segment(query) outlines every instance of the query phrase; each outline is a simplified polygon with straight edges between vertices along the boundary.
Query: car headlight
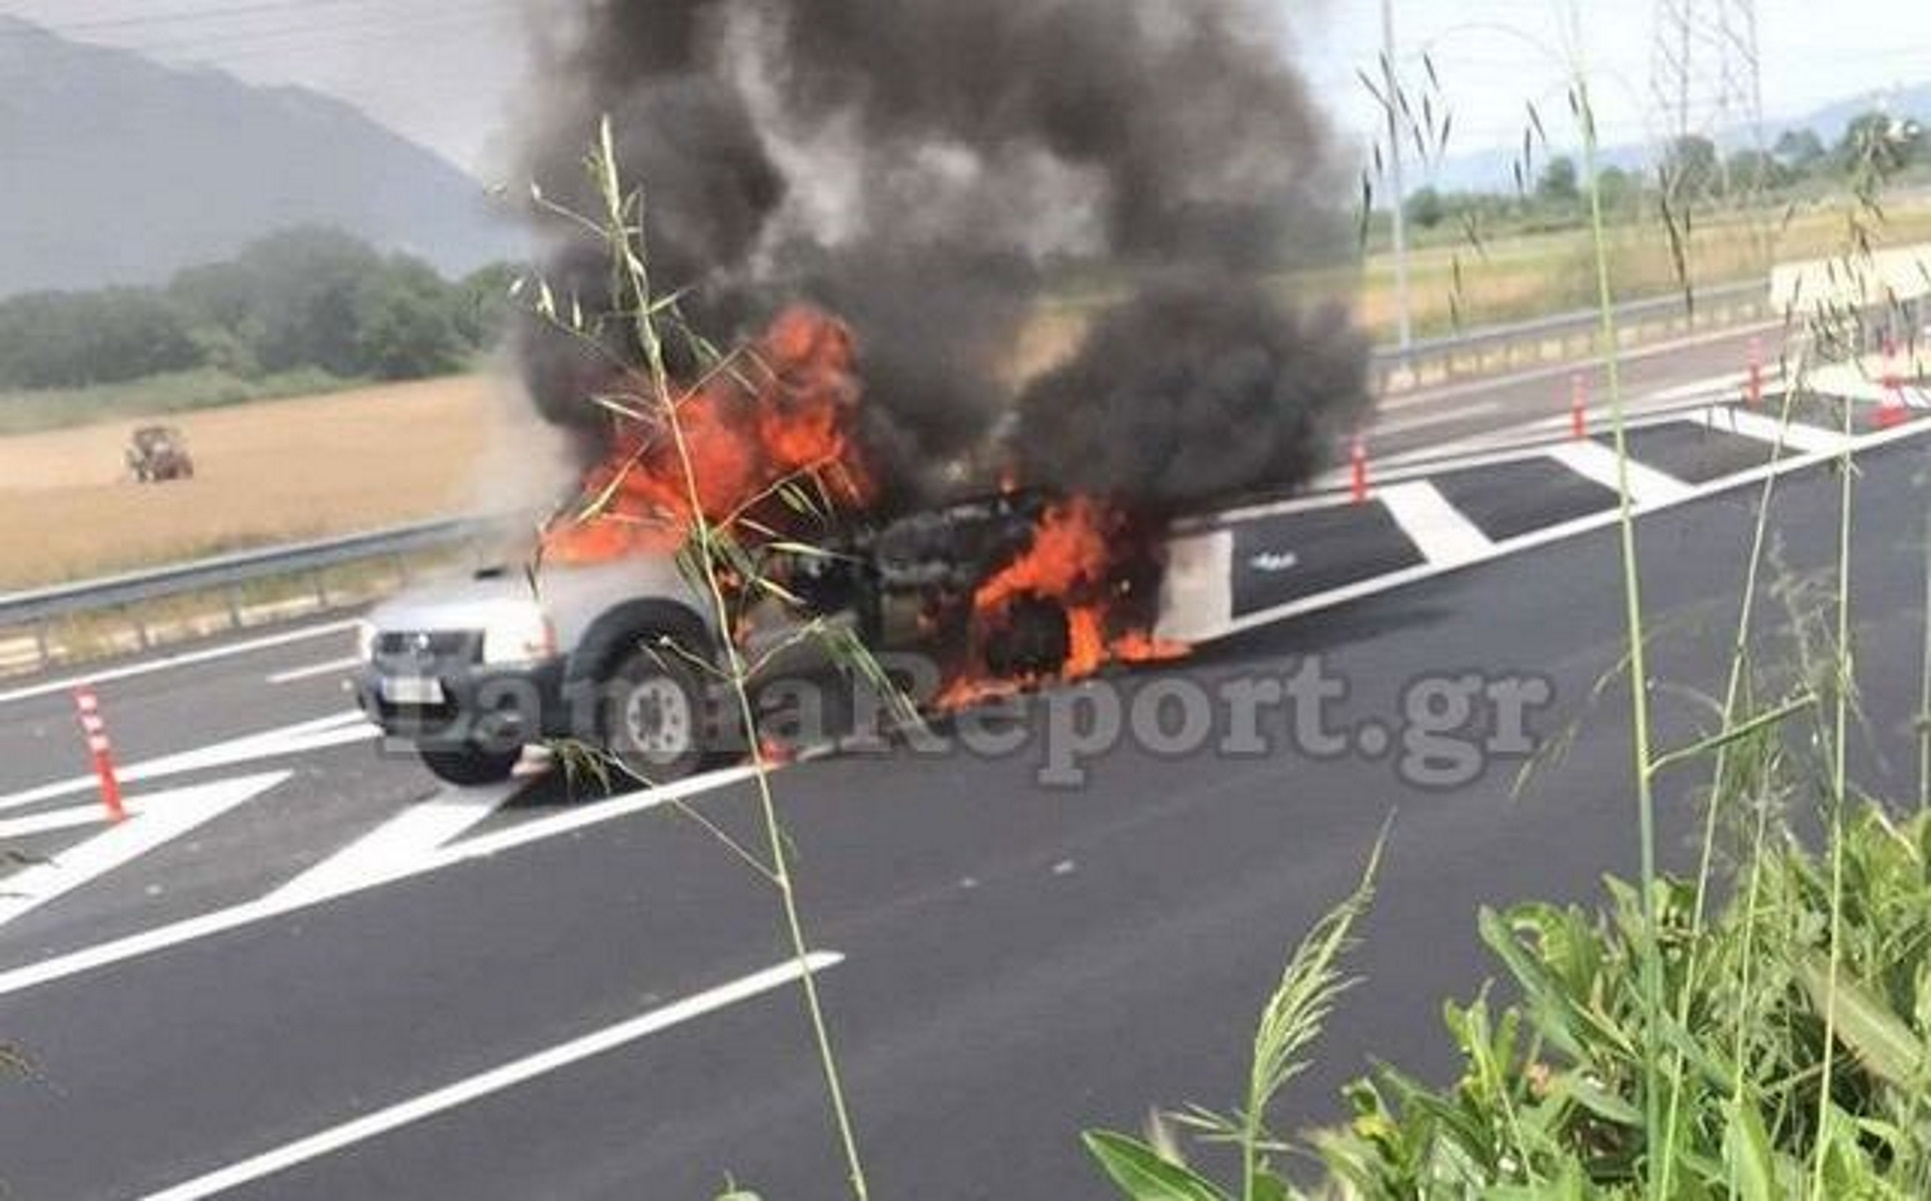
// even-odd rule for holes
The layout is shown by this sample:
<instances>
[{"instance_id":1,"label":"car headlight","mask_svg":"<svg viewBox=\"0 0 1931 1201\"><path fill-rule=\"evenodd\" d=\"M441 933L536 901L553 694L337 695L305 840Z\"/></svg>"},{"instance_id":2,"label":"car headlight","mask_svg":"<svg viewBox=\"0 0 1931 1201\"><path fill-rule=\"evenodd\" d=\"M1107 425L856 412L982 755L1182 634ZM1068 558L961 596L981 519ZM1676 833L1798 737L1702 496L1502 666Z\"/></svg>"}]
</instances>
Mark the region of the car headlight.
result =
<instances>
[{"instance_id":1,"label":"car headlight","mask_svg":"<svg viewBox=\"0 0 1931 1201\"><path fill-rule=\"evenodd\" d=\"M493 620L485 630L483 649L484 662L491 665L529 663L553 657L556 652L556 638L554 628L546 616L538 610L527 610L514 613L507 613Z\"/></svg>"},{"instance_id":2,"label":"car headlight","mask_svg":"<svg viewBox=\"0 0 1931 1201\"><path fill-rule=\"evenodd\" d=\"M365 664L373 661L377 636L377 628L373 622L365 620L356 622L354 631L355 635L355 658Z\"/></svg>"}]
</instances>

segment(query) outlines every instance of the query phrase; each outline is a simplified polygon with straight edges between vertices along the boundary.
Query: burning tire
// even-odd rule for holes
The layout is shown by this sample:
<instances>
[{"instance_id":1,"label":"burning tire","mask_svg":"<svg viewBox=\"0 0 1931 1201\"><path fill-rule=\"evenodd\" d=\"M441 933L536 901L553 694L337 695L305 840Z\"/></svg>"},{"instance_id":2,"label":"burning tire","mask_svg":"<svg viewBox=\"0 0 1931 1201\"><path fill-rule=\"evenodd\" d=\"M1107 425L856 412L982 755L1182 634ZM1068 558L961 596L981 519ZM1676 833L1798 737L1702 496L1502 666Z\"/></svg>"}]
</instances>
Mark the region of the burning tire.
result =
<instances>
[{"instance_id":1,"label":"burning tire","mask_svg":"<svg viewBox=\"0 0 1931 1201\"><path fill-rule=\"evenodd\" d=\"M510 778L522 754L522 747L488 748L471 744L456 747L423 747L419 749L420 758L430 772L445 782L460 787L471 787L503 782Z\"/></svg>"},{"instance_id":2,"label":"burning tire","mask_svg":"<svg viewBox=\"0 0 1931 1201\"><path fill-rule=\"evenodd\" d=\"M615 669L604 689L598 730L605 749L632 778L651 784L666 784L692 775L706 760L704 693L693 669L670 653L645 650L630 655Z\"/></svg>"},{"instance_id":3,"label":"burning tire","mask_svg":"<svg viewBox=\"0 0 1931 1201\"><path fill-rule=\"evenodd\" d=\"M985 667L997 677L1016 680L1040 680L1059 675L1072 654L1072 639L1069 616L1064 606L1055 600L1038 596L1023 596L1014 600L1001 615L998 626L983 633L983 651Z\"/></svg>"}]
</instances>

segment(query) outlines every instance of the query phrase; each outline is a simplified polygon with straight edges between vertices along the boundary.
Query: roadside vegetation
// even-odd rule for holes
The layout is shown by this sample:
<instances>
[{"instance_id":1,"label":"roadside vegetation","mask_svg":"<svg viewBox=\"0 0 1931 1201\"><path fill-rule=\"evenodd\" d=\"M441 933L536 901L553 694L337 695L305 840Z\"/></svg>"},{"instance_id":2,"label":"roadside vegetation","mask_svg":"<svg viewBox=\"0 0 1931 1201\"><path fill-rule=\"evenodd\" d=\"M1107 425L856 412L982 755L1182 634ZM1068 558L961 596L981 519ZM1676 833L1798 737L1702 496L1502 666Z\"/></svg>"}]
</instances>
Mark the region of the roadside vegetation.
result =
<instances>
[{"instance_id":1,"label":"roadside vegetation","mask_svg":"<svg viewBox=\"0 0 1931 1201\"><path fill-rule=\"evenodd\" d=\"M245 248L234 260L185 270L164 287L21 295L0 301L0 433L52 428L139 414L154 414L332 391L373 382L407 381L447 375L472 367L498 340L509 305L505 294L514 270L495 266L453 283L413 256L383 255L349 235L322 228L300 228L273 235Z\"/></svg>"},{"instance_id":2,"label":"roadside vegetation","mask_svg":"<svg viewBox=\"0 0 1931 1201\"><path fill-rule=\"evenodd\" d=\"M1895 189L1911 192L1931 185L1931 134L1915 122L1873 110L1850 120L1832 143L1805 127L1765 136L1765 148L1744 147L1725 152L1711 138L1691 133L1667 146L1653 171L1605 165L1596 172L1597 189L1610 225L1645 225L1666 197L1687 198L1716 216L1749 206L1827 207L1852 187L1859 172L1868 166L1865 151L1875 134L1884 133L1884 161L1879 165ZM1540 162L1524 159L1514 187L1502 190L1443 190L1426 184L1412 192L1404 206L1416 246L1460 245L1472 230L1495 238L1552 233L1591 233L1590 190L1586 174L1573 155L1555 154ZM1376 254L1388 248L1391 225L1385 212L1376 215L1370 225L1369 249Z\"/></svg>"},{"instance_id":3,"label":"roadside vegetation","mask_svg":"<svg viewBox=\"0 0 1931 1201\"><path fill-rule=\"evenodd\" d=\"M1848 776L1848 747L1858 715L1849 573L1858 464L1848 445L1842 459L1839 558L1831 588L1816 597L1775 578L1769 517L1778 480L1763 482L1747 570L1739 587L1732 667L1707 737L1685 747L1659 744L1649 716L1662 665L1653 666L1631 492L1624 478L1619 536L1627 617L1625 660L1605 686L1625 689L1633 720L1630 834L1641 855L1638 879L1609 881L1597 907L1526 904L1472 916L1506 986L1443 1004L1446 1036L1463 1066L1444 1084L1382 1065L1347 1089L1332 1125L1302 1134L1275 1130L1270 1113L1316 1052L1325 1020L1349 999L1348 953L1372 901L1380 847L1371 853L1362 884L1302 940L1259 1013L1249 1075L1227 1111L1195 1107L1153 1119L1145 1132L1091 1131L1084 1138L1097 1173L1133 1201L1284 1201L1290 1198L1918 1198L1931 1186L1931 814L1859 795ZM713 348L679 324L676 296L656 291L642 230L645 196L619 177L609 131L590 160L600 209L586 215L537 197L553 216L602 242L611 256L619 311L592 314L539 279L522 288L543 320L623 359L634 374L623 395L598 398L613 420L654 422L681 446L681 390L666 365L670 346L709 373L759 369L743 352ZM687 808L738 865L767 882L793 959L850 1197L869 1197L857 1116L850 1111L828 1016L809 972L811 946L777 794L748 691L752 669L727 641L716 658L668 644L659 653L699 663L742 707L762 820L758 843L739 841ZM1596 151L1587 69L1577 61L1570 99L1586 145L1577 190L1587 215L1582 257L1566 262L1601 315L1604 346L1618 347L1615 305L1626 297L1624 246L1641 239L1664 247L1662 285L1689 292L1721 275L1708 230L1762 239L1764 206L1717 211L1662 194L1648 226L1616 226ZM1868 123L1830 209L1800 226L1855 273L1884 240L1910 235L1879 199L1897 173L1899 129ZM689 459L683 461L696 517L679 562L730 630L738 593L781 595L743 529L704 520ZM1699 870L1675 877L1657 866L1657 778L1690 768L1708 772ZM1760 661L1764 609L1785 602L1794 663ZM1621 375L1611 354L1609 394L1617 452L1627 468ZM607 778L612 766L580 748L561 748L566 765ZM596 521L607 497L589 496L561 522ZM801 515L815 511L808 479L783 492ZM867 670L862 648L845 647L853 670ZM1451 255L1488 253L1471 238ZM1828 345L1843 329L1808 331Z\"/></svg>"},{"instance_id":4,"label":"roadside vegetation","mask_svg":"<svg viewBox=\"0 0 1931 1201\"><path fill-rule=\"evenodd\" d=\"M1897 244L1931 239L1931 137L1915 123L1871 112L1852 121L1834 143L1804 129L1766 136L1766 149L1724 152L1707 137L1691 135L1668 147L1650 172L1605 165L1591 175L1573 156L1548 153L1539 127L1526 131L1515 187L1485 192L1445 192L1424 185L1407 198L1413 314L1417 332L1426 335L1594 307L1595 232L1591 220L1591 197L1600 197L1613 285L1622 302L1682 293L1687 279L1696 288L1766 281L1776 262L1834 256L1844 248L1843 206L1863 175L1876 170L1885 179L1887 239ZM1357 312L1380 341L1392 341L1395 324L1394 261L1388 249L1391 223L1384 208L1366 218L1363 272L1329 284L1338 290L1358 285ZM1884 148L1875 164L1863 150L1880 133ZM1415 144L1431 146L1427 130Z\"/></svg>"},{"instance_id":5,"label":"roadside vegetation","mask_svg":"<svg viewBox=\"0 0 1931 1201\"><path fill-rule=\"evenodd\" d=\"M1660 746L1649 713L1667 666L1654 664L1627 478L1623 481L1622 559L1628 618L1625 658L1613 679L1628 693L1633 733L1632 837L1640 850L1640 878L1608 881L1596 907L1525 904L1475 918L1505 986L1443 1005L1445 1034L1462 1067L1446 1085L1383 1064L1344 1090L1342 1110L1327 1128L1285 1135L1270 1128L1269 1106L1309 1061L1324 1021L1353 986L1344 964L1375 873L1306 938L1261 1013L1243 1105L1226 1116L1198 1108L1154 1119L1146 1132L1090 1131L1085 1143L1099 1170L1132 1201L1211 1201L1302 1198L1920 1198L1931 1194L1931 740L1919 738L1921 796L1884 800L1857 791L1847 765L1858 723L1888 721L1859 708L1850 571L1858 470L1849 439L1839 463L1838 561L1821 589L1777 575L1768 521L1778 482L1763 483L1745 578L1740 581L1727 687L1711 701L1713 732L1690 747ZM1843 176L1834 255L1847 279L1867 271L1873 250L1900 239L1882 197L1923 135L1889 120L1858 123L1836 159ZM1574 63L1570 103L1581 129L1592 263L1606 346L1615 347L1613 238L1596 148L1580 18L1572 5L1566 37ZM1698 871L1675 877L1657 869L1657 780L1667 769L1707 772ZM1829 311L1791 329L1820 346L1845 345L1860 314ZM1686 208L1662 199L1654 239L1688 249ZM1619 374L1612 350L1609 385L1618 455L1627 466ZM1701 264L1683 252L1676 286L1695 287ZM1808 362L1798 359L1789 396L1805 393ZM1784 619L1774 632L1758 627L1780 606ZM1931 704L1931 637L1927 637L1926 701Z\"/></svg>"}]
</instances>

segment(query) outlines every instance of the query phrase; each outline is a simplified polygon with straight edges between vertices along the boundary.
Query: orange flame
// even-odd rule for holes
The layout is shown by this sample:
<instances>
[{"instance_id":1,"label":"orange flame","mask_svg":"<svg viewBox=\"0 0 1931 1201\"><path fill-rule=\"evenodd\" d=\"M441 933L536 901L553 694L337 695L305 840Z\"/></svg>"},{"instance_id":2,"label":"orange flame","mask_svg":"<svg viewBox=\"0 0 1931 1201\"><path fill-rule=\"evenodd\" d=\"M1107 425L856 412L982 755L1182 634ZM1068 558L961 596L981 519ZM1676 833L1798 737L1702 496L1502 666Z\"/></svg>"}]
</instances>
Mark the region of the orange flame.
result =
<instances>
[{"instance_id":1,"label":"orange flame","mask_svg":"<svg viewBox=\"0 0 1931 1201\"><path fill-rule=\"evenodd\" d=\"M585 476L586 515L550 533L544 555L553 562L580 565L604 562L635 553L675 551L688 538L699 514L712 525L729 526L751 513L772 508L773 497L783 486L817 478L836 502L858 507L868 503L876 491L851 435L861 393L854 372L854 342L845 324L813 308L795 307L781 314L751 352L674 400L675 415L652 411L624 424L609 455ZM630 391L649 398L651 389L640 381ZM762 524L784 524L780 517Z\"/></svg>"},{"instance_id":2,"label":"orange flame","mask_svg":"<svg viewBox=\"0 0 1931 1201\"><path fill-rule=\"evenodd\" d=\"M550 531L543 552L551 563L588 566L632 555L674 553L688 539L699 516L715 527L784 530L794 523L777 496L788 485L815 481L833 503L860 512L876 499L878 489L855 439L862 390L855 373L856 350L849 327L819 310L801 306L784 311L750 350L673 399L675 416L656 410L648 383L632 378L624 408L644 411L621 424L611 451L584 479L585 514ZM1053 676L1072 681L1092 675L1111 662L1145 662L1183 656L1190 648L1160 640L1133 622L1126 581L1143 548L1124 510L1081 496L1053 506L1042 516L1027 551L983 583L973 597L968 671L938 700L941 708L954 708L1044 682L1043 678L997 679L986 664L986 643L1010 626L1016 606L1025 601L1048 601L1065 614L1067 656ZM1004 486L1013 490L1021 482L1008 471Z\"/></svg>"},{"instance_id":3,"label":"orange flame","mask_svg":"<svg viewBox=\"0 0 1931 1201\"><path fill-rule=\"evenodd\" d=\"M993 677L983 664L986 638L1005 624L1015 603L1028 598L1057 602L1065 613L1068 653L1055 678L1068 682L1092 676L1111 662L1142 663L1184 657L1191 647L1157 638L1147 629L1119 629L1123 598L1119 584L1129 554L1129 524L1122 512L1090 497L1076 497L1046 510L1027 551L980 586L973 598L973 667L941 695L937 705L946 711L1000 696L1042 680L1012 680Z\"/></svg>"}]
</instances>

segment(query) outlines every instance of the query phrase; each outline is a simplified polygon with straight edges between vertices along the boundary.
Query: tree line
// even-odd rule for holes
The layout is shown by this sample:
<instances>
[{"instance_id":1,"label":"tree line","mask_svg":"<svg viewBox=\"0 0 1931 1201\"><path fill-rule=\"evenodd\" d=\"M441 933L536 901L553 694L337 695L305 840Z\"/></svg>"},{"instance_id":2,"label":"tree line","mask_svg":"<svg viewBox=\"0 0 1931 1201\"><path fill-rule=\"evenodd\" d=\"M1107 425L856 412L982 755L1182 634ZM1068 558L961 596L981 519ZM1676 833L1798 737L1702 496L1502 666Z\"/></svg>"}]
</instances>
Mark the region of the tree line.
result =
<instances>
[{"instance_id":1,"label":"tree line","mask_svg":"<svg viewBox=\"0 0 1931 1201\"><path fill-rule=\"evenodd\" d=\"M365 242L333 229L307 227L276 233L251 244L229 261L186 269L163 287L24 294L0 302L0 386L28 389L119 383L165 373L211 367L247 380L299 369L317 369L345 379L409 380L455 371L495 341L507 318L510 265L491 266L458 281L445 280L426 262L408 255L384 255Z\"/></svg>"},{"instance_id":2,"label":"tree line","mask_svg":"<svg viewBox=\"0 0 1931 1201\"><path fill-rule=\"evenodd\" d=\"M1606 210L1626 211L1638 202L1654 200L1680 205L1795 191L1799 188L1842 185L1864 174L1887 178L1915 167L1931 165L1931 138L1920 123L1872 111L1852 119L1834 144L1807 128L1786 130L1767 149L1741 148L1725 154L1714 140L1697 134L1674 139L1665 148L1654 174L1608 166L1597 176ZM1573 157L1555 156L1512 192L1444 191L1425 186L1410 195L1404 208L1411 223L1424 230L1450 224L1507 219L1534 227L1563 228L1581 221L1584 208L1584 179Z\"/></svg>"}]
</instances>

